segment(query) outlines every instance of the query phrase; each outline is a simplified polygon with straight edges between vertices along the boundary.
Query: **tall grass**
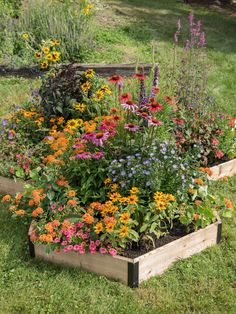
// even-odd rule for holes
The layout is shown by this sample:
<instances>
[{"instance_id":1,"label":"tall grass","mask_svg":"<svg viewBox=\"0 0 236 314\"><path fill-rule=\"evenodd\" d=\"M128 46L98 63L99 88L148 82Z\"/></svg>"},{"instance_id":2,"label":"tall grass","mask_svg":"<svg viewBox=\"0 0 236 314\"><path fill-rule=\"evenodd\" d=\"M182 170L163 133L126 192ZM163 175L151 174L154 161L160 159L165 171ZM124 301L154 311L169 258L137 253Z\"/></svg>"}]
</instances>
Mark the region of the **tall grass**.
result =
<instances>
[{"instance_id":1,"label":"tall grass","mask_svg":"<svg viewBox=\"0 0 236 314\"><path fill-rule=\"evenodd\" d=\"M75 61L79 61L83 59L83 55L86 51L90 40L88 34L89 24L88 22L89 16L85 16L81 11L84 1L72 1L64 0L66 1L48 0L28 0L28 7L24 10L17 26L19 32L27 32L34 38L37 43L41 43L42 40L57 38L61 41L61 47L62 57L64 60Z\"/></svg>"}]
</instances>

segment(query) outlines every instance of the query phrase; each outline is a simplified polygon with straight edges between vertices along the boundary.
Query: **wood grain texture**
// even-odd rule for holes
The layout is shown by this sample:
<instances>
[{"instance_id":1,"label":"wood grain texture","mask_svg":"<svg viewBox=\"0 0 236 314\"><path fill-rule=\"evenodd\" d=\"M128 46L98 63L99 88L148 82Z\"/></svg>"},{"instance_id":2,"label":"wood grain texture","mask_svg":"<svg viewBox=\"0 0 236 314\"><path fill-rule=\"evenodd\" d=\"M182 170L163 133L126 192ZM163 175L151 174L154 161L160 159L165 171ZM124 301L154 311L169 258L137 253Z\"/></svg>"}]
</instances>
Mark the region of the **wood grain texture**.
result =
<instances>
[{"instance_id":1,"label":"wood grain texture","mask_svg":"<svg viewBox=\"0 0 236 314\"><path fill-rule=\"evenodd\" d=\"M8 194L13 195L20 192L24 192L24 182L19 180L15 181L13 179L2 177L0 175L0 193L4 194Z\"/></svg>"},{"instance_id":2,"label":"wood grain texture","mask_svg":"<svg viewBox=\"0 0 236 314\"><path fill-rule=\"evenodd\" d=\"M142 70L144 74L148 75L154 66L151 64L73 64L73 67L77 70L82 72L88 69L94 69L97 74L103 77L107 77L114 74L118 74L124 76L129 76L135 73L136 70ZM0 76L19 76L27 78L35 78L43 75L46 71L40 71L36 66L32 67L11 68L4 66L0 66ZM62 65L62 68L68 66L66 65Z\"/></svg>"},{"instance_id":3,"label":"wood grain texture","mask_svg":"<svg viewBox=\"0 0 236 314\"><path fill-rule=\"evenodd\" d=\"M213 172L212 176L209 178L213 180L218 180L224 177L231 176L235 175L236 173L236 159L233 159L229 161L218 165L213 167L211 167L211 169Z\"/></svg>"}]
</instances>

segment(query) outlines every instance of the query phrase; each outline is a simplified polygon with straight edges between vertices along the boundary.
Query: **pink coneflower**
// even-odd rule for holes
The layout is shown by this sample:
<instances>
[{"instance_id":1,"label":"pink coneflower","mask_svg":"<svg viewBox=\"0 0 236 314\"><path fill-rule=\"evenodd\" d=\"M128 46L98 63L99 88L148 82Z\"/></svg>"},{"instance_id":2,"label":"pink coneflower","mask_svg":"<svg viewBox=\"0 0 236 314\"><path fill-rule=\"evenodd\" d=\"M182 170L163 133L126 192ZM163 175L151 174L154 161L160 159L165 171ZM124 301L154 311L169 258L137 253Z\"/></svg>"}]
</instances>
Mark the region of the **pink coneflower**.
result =
<instances>
[{"instance_id":1,"label":"pink coneflower","mask_svg":"<svg viewBox=\"0 0 236 314\"><path fill-rule=\"evenodd\" d=\"M135 113L137 113L137 115L145 119L150 119L151 118L149 114L148 113L141 110L139 110Z\"/></svg>"},{"instance_id":2,"label":"pink coneflower","mask_svg":"<svg viewBox=\"0 0 236 314\"><path fill-rule=\"evenodd\" d=\"M128 101L125 103L121 104L121 105L123 108L131 111L134 112L138 109L138 106L134 103L132 101Z\"/></svg>"},{"instance_id":3,"label":"pink coneflower","mask_svg":"<svg viewBox=\"0 0 236 314\"><path fill-rule=\"evenodd\" d=\"M158 120L157 118L153 118L149 120L148 121L148 125L152 125L157 126L163 125L163 122Z\"/></svg>"},{"instance_id":4,"label":"pink coneflower","mask_svg":"<svg viewBox=\"0 0 236 314\"><path fill-rule=\"evenodd\" d=\"M152 87L152 93L155 95L160 92L160 88L158 87Z\"/></svg>"},{"instance_id":5,"label":"pink coneflower","mask_svg":"<svg viewBox=\"0 0 236 314\"><path fill-rule=\"evenodd\" d=\"M118 112L118 109L116 108L111 108L110 111L110 113L114 114Z\"/></svg>"},{"instance_id":6,"label":"pink coneflower","mask_svg":"<svg viewBox=\"0 0 236 314\"><path fill-rule=\"evenodd\" d=\"M151 112L161 111L163 108L163 106L155 101L153 101L149 103L145 106L149 109L150 113Z\"/></svg>"},{"instance_id":7,"label":"pink coneflower","mask_svg":"<svg viewBox=\"0 0 236 314\"><path fill-rule=\"evenodd\" d=\"M87 159L92 158L92 154L89 152L85 152L75 155L73 159L76 159L74 158L79 159Z\"/></svg>"},{"instance_id":8,"label":"pink coneflower","mask_svg":"<svg viewBox=\"0 0 236 314\"><path fill-rule=\"evenodd\" d=\"M115 122L107 120L103 121L102 121L100 126L99 127L100 130L112 130L116 128L117 126L117 124Z\"/></svg>"},{"instance_id":9,"label":"pink coneflower","mask_svg":"<svg viewBox=\"0 0 236 314\"><path fill-rule=\"evenodd\" d=\"M173 104L173 100L172 97L169 96L165 96L163 97L164 101L165 101L171 105Z\"/></svg>"},{"instance_id":10,"label":"pink coneflower","mask_svg":"<svg viewBox=\"0 0 236 314\"><path fill-rule=\"evenodd\" d=\"M111 117L113 118L112 119L115 121L121 121L122 119L119 115L115 115Z\"/></svg>"},{"instance_id":11,"label":"pink coneflower","mask_svg":"<svg viewBox=\"0 0 236 314\"><path fill-rule=\"evenodd\" d=\"M94 133L92 140L93 144L97 146L103 146L105 140L106 141L109 137L110 136L109 132L97 132L99 133Z\"/></svg>"},{"instance_id":12,"label":"pink coneflower","mask_svg":"<svg viewBox=\"0 0 236 314\"><path fill-rule=\"evenodd\" d=\"M104 155L104 153L102 152L95 152L92 156L92 158L97 160L103 157Z\"/></svg>"},{"instance_id":13,"label":"pink coneflower","mask_svg":"<svg viewBox=\"0 0 236 314\"><path fill-rule=\"evenodd\" d=\"M121 84L123 80L123 77L119 75L114 75L112 76L108 79L111 84Z\"/></svg>"},{"instance_id":14,"label":"pink coneflower","mask_svg":"<svg viewBox=\"0 0 236 314\"><path fill-rule=\"evenodd\" d=\"M144 74L140 73L136 73L131 77L136 78L139 80L145 80L146 78L146 76Z\"/></svg>"},{"instance_id":15,"label":"pink coneflower","mask_svg":"<svg viewBox=\"0 0 236 314\"><path fill-rule=\"evenodd\" d=\"M121 94L119 97L119 98L121 102L122 103L126 103L128 101L132 101L132 95L129 93L124 93L125 94Z\"/></svg>"},{"instance_id":16,"label":"pink coneflower","mask_svg":"<svg viewBox=\"0 0 236 314\"><path fill-rule=\"evenodd\" d=\"M135 132L139 130L141 128L137 125L135 125L131 123L127 123L129 124L125 124L124 128L132 132Z\"/></svg>"}]
</instances>

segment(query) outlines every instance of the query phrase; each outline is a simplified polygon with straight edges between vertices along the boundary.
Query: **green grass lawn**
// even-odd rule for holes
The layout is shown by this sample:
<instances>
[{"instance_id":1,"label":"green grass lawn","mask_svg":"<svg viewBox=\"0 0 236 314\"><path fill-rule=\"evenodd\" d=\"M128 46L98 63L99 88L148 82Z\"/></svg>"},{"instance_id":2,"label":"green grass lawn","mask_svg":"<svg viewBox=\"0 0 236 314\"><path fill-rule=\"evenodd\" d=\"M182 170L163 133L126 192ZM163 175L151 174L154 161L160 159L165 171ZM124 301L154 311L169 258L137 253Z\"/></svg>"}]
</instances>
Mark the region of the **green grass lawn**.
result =
<instances>
[{"instance_id":1,"label":"green grass lawn","mask_svg":"<svg viewBox=\"0 0 236 314\"><path fill-rule=\"evenodd\" d=\"M173 44L173 37L178 19L180 18L184 27L187 27L189 11L193 11L196 17L202 20L202 29L206 34L206 39L209 67L209 85L210 95L214 96L219 107L224 111L231 113L235 113L236 94L234 92L234 87L236 84L236 42L235 38L236 28L236 17L226 12L220 12L199 7L191 7L176 0L104 0L100 2L104 5L97 11L97 15L93 29L94 37L98 44L97 49L94 50L88 61L107 63L153 62L153 52L152 45L156 45L156 53L155 60L160 62L164 71L164 61L170 61Z\"/></svg>"},{"instance_id":2,"label":"green grass lawn","mask_svg":"<svg viewBox=\"0 0 236 314\"><path fill-rule=\"evenodd\" d=\"M30 259L27 247L27 226L20 226L17 222L10 219L10 214L2 208L0 212L0 228L1 232L0 243L0 313L20 313L24 314L31 313L81 313L98 314L107 313L111 314L132 313L140 314L149 313L157 314L186 313L219 313L232 314L236 312L236 238L235 229L236 219L231 219L223 222L223 238L220 244L209 249L186 260L175 263L164 275L153 278L142 284L140 288L132 290L120 283L108 280L104 277L95 275L78 269L65 269ZM236 177L226 182L214 183L213 189L236 201Z\"/></svg>"}]
</instances>

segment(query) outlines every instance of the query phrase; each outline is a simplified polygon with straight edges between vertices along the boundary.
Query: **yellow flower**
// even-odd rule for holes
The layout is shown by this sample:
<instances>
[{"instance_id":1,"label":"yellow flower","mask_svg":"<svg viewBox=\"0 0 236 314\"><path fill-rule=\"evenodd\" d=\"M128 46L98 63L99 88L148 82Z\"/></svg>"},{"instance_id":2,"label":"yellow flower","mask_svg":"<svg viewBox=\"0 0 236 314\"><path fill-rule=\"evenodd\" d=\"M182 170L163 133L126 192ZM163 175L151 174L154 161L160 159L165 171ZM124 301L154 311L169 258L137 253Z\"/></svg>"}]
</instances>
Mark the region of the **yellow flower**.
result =
<instances>
[{"instance_id":1,"label":"yellow flower","mask_svg":"<svg viewBox=\"0 0 236 314\"><path fill-rule=\"evenodd\" d=\"M87 81L88 82L83 83L81 86L82 91L85 92L89 90L90 90L91 86L91 83Z\"/></svg>"},{"instance_id":2,"label":"yellow flower","mask_svg":"<svg viewBox=\"0 0 236 314\"><path fill-rule=\"evenodd\" d=\"M108 185L112 182L110 178L109 177L105 179L104 182L105 185Z\"/></svg>"},{"instance_id":3,"label":"yellow flower","mask_svg":"<svg viewBox=\"0 0 236 314\"><path fill-rule=\"evenodd\" d=\"M132 195L128 197L127 198L127 203L130 205L134 204L133 205L137 204L138 200L138 197L136 195Z\"/></svg>"},{"instance_id":4,"label":"yellow flower","mask_svg":"<svg viewBox=\"0 0 236 314\"><path fill-rule=\"evenodd\" d=\"M126 212L122 214L121 213L120 220L123 224L127 224L130 219L130 214Z\"/></svg>"},{"instance_id":5,"label":"yellow flower","mask_svg":"<svg viewBox=\"0 0 236 314\"><path fill-rule=\"evenodd\" d=\"M95 73L96 72L92 69L89 69L84 72L85 77L90 78L94 77Z\"/></svg>"},{"instance_id":6,"label":"yellow flower","mask_svg":"<svg viewBox=\"0 0 236 314\"><path fill-rule=\"evenodd\" d=\"M40 64L40 66L43 70L44 69L48 68L48 61L44 60L46 61L42 61Z\"/></svg>"},{"instance_id":7,"label":"yellow flower","mask_svg":"<svg viewBox=\"0 0 236 314\"><path fill-rule=\"evenodd\" d=\"M47 53L46 59L50 61L52 61L53 58L51 53L49 53L48 55Z\"/></svg>"},{"instance_id":8,"label":"yellow flower","mask_svg":"<svg viewBox=\"0 0 236 314\"><path fill-rule=\"evenodd\" d=\"M101 92L102 90L102 92L107 94L111 94L111 91L107 85L103 85L100 89Z\"/></svg>"},{"instance_id":9,"label":"yellow flower","mask_svg":"<svg viewBox=\"0 0 236 314\"><path fill-rule=\"evenodd\" d=\"M23 39L25 40L29 40L29 34L27 33L23 33L22 36Z\"/></svg>"},{"instance_id":10,"label":"yellow flower","mask_svg":"<svg viewBox=\"0 0 236 314\"><path fill-rule=\"evenodd\" d=\"M128 236L129 230L130 229L126 226L124 226L119 230L119 234L121 237L125 237Z\"/></svg>"},{"instance_id":11,"label":"yellow flower","mask_svg":"<svg viewBox=\"0 0 236 314\"><path fill-rule=\"evenodd\" d=\"M103 225L102 222L98 222L95 226L94 229L95 233L99 234L100 233L101 233L103 229Z\"/></svg>"},{"instance_id":12,"label":"yellow flower","mask_svg":"<svg viewBox=\"0 0 236 314\"><path fill-rule=\"evenodd\" d=\"M58 117L57 120L57 124L60 125L64 122L64 117Z\"/></svg>"},{"instance_id":13,"label":"yellow flower","mask_svg":"<svg viewBox=\"0 0 236 314\"><path fill-rule=\"evenodd\" d=\"M44 54L48 54L50 52L50 48L48 47L43 47L42 50Z\"/></svg>"},{"instance_id":14,"label":"yellow flower","mask_svg":"<svg viewBox=\"0 0 236 314\"><path fill-rule=\"evenodd\" d=\"M93 8L93 4L88 4L82 11L84 15L89 15L92 8Z\"/></svg>"},{"instance_id":15,"label":"yellow flower","mask_svg":"<svg viewBox=\"0 0 236 314\"><path fill-rule=\"evenodd\" d=\"M52 54L52 60L53 62L57 62L58 61L60 57L60 53L56 51L53 51Z\"/></svg>"},{"instance_id":16,"label":"yellow flower","mask_svg":"<svg viewBox=\"0 0 236 314\"><path fill-rule=\"evenodd\" d=\"M120 193L116 193L118 192L114 193L113 193L109 195L109 199L113 202L115 202L119 201L121 197Z\"/></svg>"},{"instance_id":17,"label":"yellow flower","mask_svg":"<svg viewBox=\"0 0 236 314\"><path fill-rule=\"evenodd\" d=\"M75 128L79 127L83 125L83 120L81 119L70 119L72 120L68 120L66 126L68 129L77 129Z\"/></svg>"},{"instance_id":18,"label":"yellow flower","mask_svg":"<svg viewBox=\"0 0 236 314\"><path fill-rule=\"evenodd\" d=\"M116 184L112 184L111 187L111 191L113 192L117 190L119 186L119 185L115 183Z\"/></svg>"},{"instance_id":19,"label":"yellow flower","mask_svg":"<svg viewBox=\"0 0 236 314\"><path fill-rule=\"evenodd\" d=\"M139 191L140 190L136 187L132 187L131 191L130 189L130 194L137 194Z\"/></svg>"},{"instance_id":20,"label":"yellow flower","mask_svg":"<svg viewBox=\"0 0 236 314\"><path fill-rule=\"evenodd\" d=\"M102 99L104 95L103 91L99 90L93 95L93 99L96 101L97 100L98 101L102 100Z\"/></svg>"},{"instance_id":21,"label":"yellow flower","mask_svg":"<svg viewBox=\"0 0 236 314\"><path fill-rule=\"evenodd\" d=\"M42 53L41 52L37 52L36 51L35 56L37 59L41 59L42 57Z\"/></svg>"},{"instance_id":22,"label":"yellow flower","mask_svg":"<svg viewBox=\"0 0 236 314\"><path fill-rule=\"evenodd\" d=\"M111 222L107 224L106 227L106 232L111 233L113 231L115 224L112 222Z\"/></svg>"},{"instance_id":23,"label":"yellow flower","mask_svg":"<svg viewBox=\"0 0 236 314\"><path fill-rule=\"evenodd\" d=\"M52 41L52 45L58 46L59 44L60 46L60 40L54 39Z\"/></svg>"},{"instance_id":24,"label":"yellow flower","mask_svg":"<svg viewBox=\"0 0 236 314\"><path fill-rule=\"evenodd\" d=\"M77 111L84 112L86 109L86 105L82 103L75 103L73 106L75 110L79 110Z\"/></svg>"}]
</instances>

